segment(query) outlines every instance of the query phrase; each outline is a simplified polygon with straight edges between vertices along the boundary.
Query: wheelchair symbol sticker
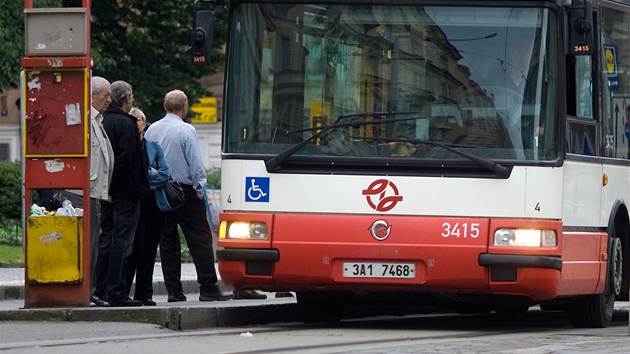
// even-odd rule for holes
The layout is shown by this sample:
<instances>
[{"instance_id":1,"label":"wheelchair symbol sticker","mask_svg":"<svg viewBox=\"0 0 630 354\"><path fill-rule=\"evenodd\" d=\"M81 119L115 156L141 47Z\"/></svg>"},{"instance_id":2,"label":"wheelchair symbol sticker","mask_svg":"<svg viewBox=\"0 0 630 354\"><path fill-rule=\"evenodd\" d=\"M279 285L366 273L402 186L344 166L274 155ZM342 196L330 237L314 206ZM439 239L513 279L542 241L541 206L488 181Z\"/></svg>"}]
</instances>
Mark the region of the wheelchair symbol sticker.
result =
<instances>
[{"instance_id":1,"label":"wheelchair symbol sticker","mask_svg":"<svg viewBox=\"0 0 630 354\"><path fill-rule=\"evenodd\" d=\"M246 183L245 187L246 191L245 198L245 202L269 202L269 195L270 177L246 177Z\"/></svg>"}]
</instances>

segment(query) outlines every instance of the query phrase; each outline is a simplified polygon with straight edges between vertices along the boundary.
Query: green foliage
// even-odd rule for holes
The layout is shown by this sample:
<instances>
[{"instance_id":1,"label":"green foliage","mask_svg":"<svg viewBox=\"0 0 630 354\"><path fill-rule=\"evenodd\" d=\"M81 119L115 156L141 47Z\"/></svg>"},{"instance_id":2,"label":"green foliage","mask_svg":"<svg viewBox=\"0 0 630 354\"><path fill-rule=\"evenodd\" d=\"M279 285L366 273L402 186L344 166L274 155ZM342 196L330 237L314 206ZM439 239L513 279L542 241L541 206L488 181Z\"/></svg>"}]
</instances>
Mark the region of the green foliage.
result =
<instances>
[{"instance_id":1,"label":"green foliage","mask_svg":"<svg viewBox=\"0 0 630 354\"><path fill-rule=\"evenodd\" d=\"M22 220L22 194L21 161L0 161L0 202L0 220L8 221L9 220Z\"/></svg>"},{"instance_id":2,"label":"green foliage","mask_svg":"<svg viewBox=\"0 0 630 354\"><path fill-rule=\"evenodd\" d=\"M123 80L128 82L133 86L136 105L142 108L149 121L155 121L164 116L163 99L167 92L174 89L182 89L188 96L190 105L196 103L199 98L210 94L199 84L199 78L213 74L223 66L224 55L220 50L227 39L227 10L218 6L208 7L216 12L216 20L213 55L210 67L200 68L192 66L190 56L194 0L121 0L117 1L91 1L91 55L94 60L93 75L102 76L110 81ZM0 16L0 90L18 86L21 67L20 61L24 54L24 1L11 0L4 2ZM34 7L73 7L82 6L82 0L34 0Z\"/></svg>"},{"instance_id":3,"label":"green foliage","mask_svg":"<svg viewBox=\"0 0 630 354\"><path fill-rule=\"evenodd\" d=\"M192 34L193 10L194 0L144 0L140 1L123 0L119 1L92 1L92 39L91 54L94 59L93 74L105 77L110 81L123 80L129 82L134 88L135 104L143 109L149 121L155 121L164 116L163 101L165 93L174 89L183 90L187 95L192 106L200 97L210 95L197 80L203 76L213 74L223 65L224 55L216 49L209 68L198 68L191 65L190 50ZM217 24L215 32L215 49L221 47L225 41L226 31L219 27L226 27L227 16L226 10L217 7Z\"/></svg>"},{"instance_id":4,"label":"green foliage","mask_svg":"<svg viewBox=\"0 0 630 354\"><path fill-rule=\"evenodd\" d=\"M0 245L17 246L21 246L23 241L23 236L21 221L13 220L0 220ZM8 261L1 258L0 257L0 261Z\"/></svg>"},{"instance_id":5,"label":"green foliage","mask_svg":"<svg viewBox=\"0 0 630 354\"><path fill-rule=\"evenodd\" d=\"M221 187L221 168L219 167L212 167L206 170L207 184L207 189L220 189Z\"/></svg>"},{"instance_id":6,"label":"green foliage","mask_svg":"<svg viewBox=\"0 0 630 354\"><path fill-rule=\"evenodd\" d=\"M22 16L23 2L15 1L9 1L3 5L3 11L0 11L0 46L3 54L0 57L0 89L13 88L18 86L19 74L21 69L20 60L24 52L24 44L22 39L24 38L23 22Z\"/></svg>"},{"instance_id":7,"label":"green foliage","mask_svg":"<svg viewBox=\"0 0 630 354\"><path fill-rule=\"evenodd\" d=\"M16 88L19 84L19 74L21 70L21 60L24 56L25 52L24 48L25 44L24 35L24 1L4 1L0 13L0 51L3 55L0 55L0 91L11 88ZM61 0L36 0L33 5L36 7L43 7L58 6Z\"/></svg>"},{"instance_id":8,"label":"green foliage","mask_svg":"<svg viewBox=\"0 0 630 354\"><path fill-rule=\"evenodd\" d=\"M2 201L0 204L0 244L7 245L22 245L22 229L21 225L22 215L22 194L21 161L0 161L0 200Z\"/></svg>"}]
</instances>

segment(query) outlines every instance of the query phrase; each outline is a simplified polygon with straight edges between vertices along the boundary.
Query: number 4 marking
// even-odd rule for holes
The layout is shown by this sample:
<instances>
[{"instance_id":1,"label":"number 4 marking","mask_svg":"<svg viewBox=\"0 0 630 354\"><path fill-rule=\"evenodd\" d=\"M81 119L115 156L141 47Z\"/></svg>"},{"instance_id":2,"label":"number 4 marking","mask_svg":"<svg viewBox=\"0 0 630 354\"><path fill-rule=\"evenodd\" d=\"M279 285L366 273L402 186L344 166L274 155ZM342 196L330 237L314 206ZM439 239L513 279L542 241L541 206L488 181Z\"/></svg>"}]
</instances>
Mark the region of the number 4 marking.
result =
<instances>
[{"instance_id":1,"label":"number 4 marking","mask_svg":"<svg viewBox=\"0 0 630 354\"><path fill-rule=\"evenodd\" d=\"M540 212L541 208L539 203L537 203L534 209L539 212Z\"/></svg>"}]
</instances>

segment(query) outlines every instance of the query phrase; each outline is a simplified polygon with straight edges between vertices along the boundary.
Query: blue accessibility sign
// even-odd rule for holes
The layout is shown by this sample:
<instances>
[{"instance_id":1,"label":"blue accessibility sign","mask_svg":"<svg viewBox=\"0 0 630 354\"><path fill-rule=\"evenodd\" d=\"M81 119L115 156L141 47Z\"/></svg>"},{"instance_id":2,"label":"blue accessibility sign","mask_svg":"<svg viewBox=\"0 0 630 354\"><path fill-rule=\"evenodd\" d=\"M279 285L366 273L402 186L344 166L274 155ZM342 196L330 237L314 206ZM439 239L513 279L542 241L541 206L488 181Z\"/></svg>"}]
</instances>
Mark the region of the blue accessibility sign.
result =
<instances>
[{"instance_id":1,"label":"blue accessibility sign","mask_svg":"<svg viewBox=\"0 0 630 354\"><path fill-rule=\"evenodd\" d=\"M245 192L245 202L263 202L268 203L269 201L270 177L246 177Z\"/></svg>"}]
</instances>

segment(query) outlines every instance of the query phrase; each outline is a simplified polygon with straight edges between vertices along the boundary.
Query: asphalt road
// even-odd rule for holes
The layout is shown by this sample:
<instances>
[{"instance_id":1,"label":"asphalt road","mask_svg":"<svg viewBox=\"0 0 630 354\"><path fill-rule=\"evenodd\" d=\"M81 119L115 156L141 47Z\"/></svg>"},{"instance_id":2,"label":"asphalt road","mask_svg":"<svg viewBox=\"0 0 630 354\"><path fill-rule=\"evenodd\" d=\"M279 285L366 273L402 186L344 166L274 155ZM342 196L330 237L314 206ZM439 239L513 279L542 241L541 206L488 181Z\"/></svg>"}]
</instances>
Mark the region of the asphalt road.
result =
<instances>
[{"instance_id":1,"label":"asphalt road","mask_svg":"<svg viewBox=\"0 0 630 354\"><path fill-rule=\"evenodd\" d=\"M516 318L497 315L458 315L447 313L405 316L385 316L344 320L340 323L307 325L296 322L275 323L255 326L237 326L211 329L174 331L152 324L96 322L0 322L0 351L11 353L164 353L401 353L628 353L630 349L630 337L628 333L628 303L620 303L617 307L614 320L608 329L578 329L572 327L566 315L539 311L533 307L526 315Z\"/></svg>"}]
</instances>

